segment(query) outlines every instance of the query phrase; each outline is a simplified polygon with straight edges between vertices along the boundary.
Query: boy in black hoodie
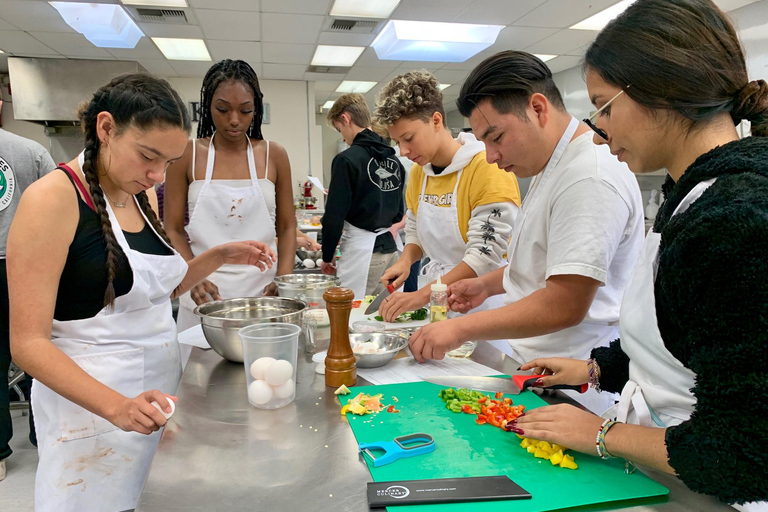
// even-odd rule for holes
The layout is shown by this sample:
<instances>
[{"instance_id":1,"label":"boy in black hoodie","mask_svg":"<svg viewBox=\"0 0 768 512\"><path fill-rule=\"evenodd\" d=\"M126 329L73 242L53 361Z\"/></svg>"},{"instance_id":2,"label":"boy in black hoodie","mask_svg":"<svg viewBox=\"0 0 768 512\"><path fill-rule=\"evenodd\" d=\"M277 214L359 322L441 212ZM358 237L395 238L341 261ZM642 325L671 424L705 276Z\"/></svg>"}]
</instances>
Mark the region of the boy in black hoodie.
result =
<instances>
[{"instance_id":1,"label":"boy in black hoodie","mask_svg":"<svg viewBox=\"0 0 768 512\"><path fill-rule=\"evenodd\" d=\"M356 298L361 299L366 295L377 295L385 288L378 282L385 270L397 260L398 252L395 239L388 229L402 219L405 210L403 190L405 172L394 151L384 139L369 129L371 122L370 112L362 95L354 93L337 98L327 117L328 121L351 147L335 156L332 165L332 175L322 223L322 272L326 274L337 272L343 286L354 290ZM339 266L338 270L332 265L335 249L341 240Z\"/></svg>"}]
</instances>

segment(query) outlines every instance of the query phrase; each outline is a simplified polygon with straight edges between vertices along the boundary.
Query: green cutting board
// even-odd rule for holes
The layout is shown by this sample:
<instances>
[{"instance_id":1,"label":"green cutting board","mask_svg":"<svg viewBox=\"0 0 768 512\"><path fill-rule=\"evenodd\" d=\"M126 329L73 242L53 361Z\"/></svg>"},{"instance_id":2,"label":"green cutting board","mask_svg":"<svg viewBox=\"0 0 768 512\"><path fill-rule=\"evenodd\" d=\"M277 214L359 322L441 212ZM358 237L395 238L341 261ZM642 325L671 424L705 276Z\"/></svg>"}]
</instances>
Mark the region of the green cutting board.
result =
<instances>
[{"instance_id":1,"label":"green cutting board","mask_svg":"<svg viewBox=\"0 0 768 512\"><path fill-rule=\"evenodd\" d=\"M549 461L536 458L519 446L520 440L517 436L490 425L476 425L474 415L450 412L437 394L442 387L426 382L410 383L351 388L352 394L340 398L342 405L361 391L370 394L383 393L382 403L395 405L399 413L382 412L375 415L357 416L347 413L347 418L358 443L388 441L400 436L416 433L428 433L435 439L436 449L432 453L404 459L376 468L365 458L374 481L386 481L506 475L532 495L531 500L512 500L485 505L495 510L503 509L518 512L539 512L629 500L656 498L651 501L664 501L669 490L638 471L630 475L624 474L624 460L614 459L606 461L592 456L571 452L580 468L573 470L552 466ZM453 512L478 510L478 503L397 506L391 509L398 512L418 511ZM529 390L511 398L515 405L522 404L531 409L547 404ZM626 506L635 503L617 503L613 506Z\"/></svg>"}]
</instances>

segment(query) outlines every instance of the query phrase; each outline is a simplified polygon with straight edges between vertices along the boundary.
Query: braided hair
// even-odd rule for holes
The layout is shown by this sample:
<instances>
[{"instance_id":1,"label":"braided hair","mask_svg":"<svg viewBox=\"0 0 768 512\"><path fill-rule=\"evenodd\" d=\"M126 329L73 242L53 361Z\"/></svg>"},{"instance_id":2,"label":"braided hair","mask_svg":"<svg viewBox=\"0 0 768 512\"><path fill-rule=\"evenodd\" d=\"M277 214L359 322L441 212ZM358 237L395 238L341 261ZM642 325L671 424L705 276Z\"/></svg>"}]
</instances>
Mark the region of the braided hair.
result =
<instances>
[{"instance_id":1,"label":"braided hair","mask_svg":"<svg viewBox=\"0 0 768 512\"><path fill-rule=\"evenodd\" d=\"M248 85L252 90L254 95L254 114L251 124L246 132L248 137L259 140L263 139L261 128L263 115L263 96L256 73L248 63L242 60L225 59L216 63L208 70L203 81L200 94L200 119L197 132L197 138L204 138L209 137L214 133L215 127L212 120L211 111L213 95L217 88L225 81L236 80Z\"/></svg>"},{"instance_id":2,"label":"braided hair","mask_svg":"<svg viewBox=\"0 0 768 512\"><path fill-rule=\"evenodd\" d=\"M188 133L191 129L191 122L183 101L167 81L145 74L130 74L117 77L94 93L92 99L80 108L79 117L85 140L84 159L82 169L100 221L102 234L107 250L106 270L108 280L103 304L109 308L114 307L115 293L113 282L117 271L119 246L112 228L103 191L99 183L98 158L101 144L97 132L97 118L100 112L109 112L115 121L116 128L119 132L130 126L145 130L156 126L184 128ZM170 241L149 202L146 192L142 190L136 197L140 208L157 233L170 245Z\"/></svg>"}]
</instances>

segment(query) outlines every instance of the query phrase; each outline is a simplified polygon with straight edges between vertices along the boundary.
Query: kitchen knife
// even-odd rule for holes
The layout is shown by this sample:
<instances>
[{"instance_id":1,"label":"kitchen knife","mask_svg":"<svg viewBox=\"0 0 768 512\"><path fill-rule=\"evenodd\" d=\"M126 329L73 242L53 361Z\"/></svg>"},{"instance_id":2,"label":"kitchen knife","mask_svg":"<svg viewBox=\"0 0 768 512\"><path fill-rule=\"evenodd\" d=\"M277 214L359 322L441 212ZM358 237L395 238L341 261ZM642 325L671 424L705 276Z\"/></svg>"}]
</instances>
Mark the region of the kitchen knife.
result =
<instances>
[{"instance_id":1,"label":"kitchen knife","mask_svg":"<svg viewBox=\"0 0 768 512\"><path fill-rule=\"evenodd\" d=\"M378 312L380 304L392 293L394 292L394 288L392 285L393 279L387 286L385 290L377 296L365 311L365 315L369 315Z\"/></svg>"},{"instance_id":2,"label":"kitchen knife","mask_svg":"<svg viewBox=\"0 0 768 512\"><path fill-rule=\"evenodd\" d=\"M532 385L534 381L541 377L541 375L514 375L513 378L501 377L446 376L435 376L423 378L425 381L442 386L471 389L482 391L497 392L514 395L518 394ZM569 389L584 393L588 387L588 383L581 386L559 385L551 386L543 389Z\"/></svg>"}]
</instances>

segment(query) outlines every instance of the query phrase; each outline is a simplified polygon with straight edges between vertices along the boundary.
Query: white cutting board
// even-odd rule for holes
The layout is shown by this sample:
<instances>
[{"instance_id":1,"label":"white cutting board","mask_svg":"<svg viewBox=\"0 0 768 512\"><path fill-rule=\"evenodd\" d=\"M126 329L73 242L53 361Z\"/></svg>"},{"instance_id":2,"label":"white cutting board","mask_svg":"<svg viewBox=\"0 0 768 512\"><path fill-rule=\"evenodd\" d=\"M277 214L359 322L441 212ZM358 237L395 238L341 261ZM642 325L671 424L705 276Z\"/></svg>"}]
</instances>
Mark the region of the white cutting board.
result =
<instances>
[{"instance_id":1,"label":"white cutting board","mask_svg":"<svg viewBox=\"0 0 768 512\"><path fill-rule=\"evenodd\" d=\"M386 330L421 327L429 323L429 319L428 318L421 320L413 320L405 322L382 322L385 326L385 330ZM369 304L364 303L358 308L354 308L351 310L349 324L351 329L354 322L363 320L376 321L374 317L379 315L376 313L369 315L365 315L364 312Z\"/></svg>"}]
</instances>

